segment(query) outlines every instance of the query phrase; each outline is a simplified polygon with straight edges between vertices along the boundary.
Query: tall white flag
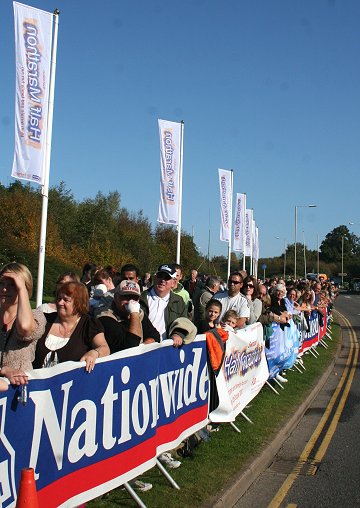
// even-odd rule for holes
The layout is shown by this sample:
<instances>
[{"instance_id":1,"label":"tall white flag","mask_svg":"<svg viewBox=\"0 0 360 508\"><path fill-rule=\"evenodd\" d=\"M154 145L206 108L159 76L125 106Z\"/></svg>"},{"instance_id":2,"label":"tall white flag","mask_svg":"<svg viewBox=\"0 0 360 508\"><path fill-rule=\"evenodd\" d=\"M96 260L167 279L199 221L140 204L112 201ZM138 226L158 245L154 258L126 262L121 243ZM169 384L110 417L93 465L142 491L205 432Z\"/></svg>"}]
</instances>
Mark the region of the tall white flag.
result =
<instances>
[{"instance_id":1,"label":"tall white flag","mask_svg":"<svg viewBox=\"0 0 360 508\"><path fill-rule=\"evenodd\" d=\"M232 196L233 192L232 185L232 170L227 170L219 169L220 200L221 227L220 228L220 240L222 241L229 242L231 237L231 230L232 208Z\"/></svg>"},{"instance_id":2,"label":"tall white flag","mask_svg":"<svg viewBox=\"0 0 360 508\"><path fill-rule=\"evenodd\" d=\"M251 209L246 209L245 216L245 256L252 256L252 228L253 214L253 210Z\"/></svg>"},{"instance_id":3,"label":"tall white flag","mask_svg":"<svg viewBox=\"0 0 360 508\"><path fill-rule=\"evenodd\" d=\"M179 213L180 182L181 160L181 123L174 122L158 119L160 142L160 197L158 217L157 221L161 223L178 225Z\"/></svg>"},{"instance_id":4,"label":"tall white flag","mask_svg":"<svg viewBox=\"0 0 360 508\"><path fill-rule=\"evenodd\" d=\"M234 230L234 236L233 249L234 251L243 252L244 250L245 221L246 199L246 194L237 193L236 196L235 219Z\"/></svg>"},{"instance_id":5,"label":"tall white flag","mask_svg":"<svg viewBox=\"0 0 360 508\"><path fill-rule=\"evenodd\" d=\"M53 14L15 2L14 3L15 39L16 69L15 129L15 146L12 176L19 179L27 180L44 185L44 166L46 145L50 73Z\"/></svg>"}]
</instances>

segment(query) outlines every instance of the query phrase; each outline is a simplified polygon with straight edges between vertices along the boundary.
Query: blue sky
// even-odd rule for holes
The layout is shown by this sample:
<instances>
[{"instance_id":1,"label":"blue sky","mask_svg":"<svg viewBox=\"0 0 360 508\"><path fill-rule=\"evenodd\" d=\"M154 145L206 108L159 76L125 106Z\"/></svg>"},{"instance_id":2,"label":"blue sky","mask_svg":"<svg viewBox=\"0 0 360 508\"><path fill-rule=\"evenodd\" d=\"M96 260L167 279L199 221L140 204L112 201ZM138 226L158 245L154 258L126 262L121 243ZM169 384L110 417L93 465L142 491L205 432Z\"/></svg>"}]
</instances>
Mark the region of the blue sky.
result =
<instances>
[{"instance_id":1,"label":"blue sky","mask_svg":"<svg viewBox=\"0 0 360 508\"><path fill-rule=\"evenodd\" d=\"M308 247L315 250L318 234L321 242L329 231L341 224L360 221L359 201L360 73L359 57L360 41L360 2L356 0L185 0L170 2L158 0L33 0L27 4L52 12L57 7L60 11L50 185L64 181L77 200L95 196L97 192L120 191L122 205L132 211L143 210L154 226L158 215L160 161L157 118L184 122L183 228L190 234L194 231L195 241L201 251L207 253L209 214L211 235L210 255L227 255L227 244L219 241L220 216L219 207L218 168L234 169L234 192L247 192L247 207L253 208L260 237L260 256L281 255L285 240L294 243L294 205L317 204L315 209L298 208L298 239L302 242L302 230ZM10 176L14 149L14 120L15 68L12 0L0 0L0 60L2 64L0 114L0 181L6 185L13 180ZM360 224L349 228L360 236Z\"/></svg>"}]
</instances>

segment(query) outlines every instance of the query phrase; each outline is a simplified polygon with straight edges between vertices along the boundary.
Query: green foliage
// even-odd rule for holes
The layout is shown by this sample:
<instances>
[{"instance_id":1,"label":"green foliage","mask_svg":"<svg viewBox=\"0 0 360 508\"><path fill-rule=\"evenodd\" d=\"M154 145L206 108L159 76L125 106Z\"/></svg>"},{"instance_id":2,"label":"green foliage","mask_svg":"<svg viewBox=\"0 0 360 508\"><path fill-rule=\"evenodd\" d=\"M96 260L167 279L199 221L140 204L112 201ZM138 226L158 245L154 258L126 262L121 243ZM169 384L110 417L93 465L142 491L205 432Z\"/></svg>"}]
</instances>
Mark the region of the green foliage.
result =
<instances>
[{"instance_id":1,"label":"green foliage","mask_svg":"<svg viewBox=\"0 0 360 508\"><path fill-rule=\"evenodd\" d=\"M120 194L116 190L105 195L100 192L93 198L87 198L80 202L75 200L71 191L67 189L65 183L63 182L49 190L45 275L44 287L45 293L52 294L54 281L62 272L70 269L81 273L82 266L90 261L103 266L112 265L119 269L125 263L135 263L142 273L155 271L158 265L164 262L174 262L176 258L177 231L172 227L158 225L153 232L150 221L144 216L143 211L133 214L122 208ZM17 181L7 187L0 185L0 197L2 205L0 209L0 261L4 263L15 259L28 265L35 276L37 272L37 264L39 244L42 199L39 190L28 184L24 185ZM201 258L190 235L183 233L181 240L181 257L185 272L201 263Z\"/></svg>"}]
</instances>

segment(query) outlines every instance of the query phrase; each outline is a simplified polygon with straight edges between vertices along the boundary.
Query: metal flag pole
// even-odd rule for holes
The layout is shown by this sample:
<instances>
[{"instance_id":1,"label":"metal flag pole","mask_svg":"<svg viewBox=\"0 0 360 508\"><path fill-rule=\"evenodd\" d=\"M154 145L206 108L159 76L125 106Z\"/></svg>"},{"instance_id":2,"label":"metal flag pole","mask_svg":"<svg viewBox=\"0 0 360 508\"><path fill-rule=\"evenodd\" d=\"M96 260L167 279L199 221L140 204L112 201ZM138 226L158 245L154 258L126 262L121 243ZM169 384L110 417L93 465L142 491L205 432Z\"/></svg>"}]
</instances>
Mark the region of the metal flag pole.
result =
<instances>
[{"instance_id":1,"label":"metal flag pole","mask_svg":"<svg viewBox=\"0 0 360 508\"><path fill-rule=\"evenodd\" d=\"M180 138L180 154L179 177L179 197L178 214L177 237L177 242L176 263L180 265L180 254L181 238L181 234L182 202L182 186L183 164L183 148L184 126L184 122L182 119L181 123Z\"/></svg>"},{"instance_id":2,"label":"metal flag pole","mask_svg":"<svg viewBox=\"0 0 360 508\"><path fill-rule=\"evenodd\" d=\"M231 183L230 201L229 212L229 232L228 253L228 264L227 275L227 279L229 279L231 267L231 253L232 245L231 241L232 237L232 217L233 197L233 171L231 168L231 177L230 175Z\"/></svg>"},{"instance_id":3,"label":"metal flag pole","mask_svg":"<svg viewBox=\"0 0 360 508\"><path fill-rule=\"evenodd\" d=\"M59 17L60 11L55 8L53 21L54 27L52 51L49 90L49 101L47 127L46 148L46 152L44 162L44 184L42 187L42 206L41 225L39 251L38 267L37 293L36 298L36 306L42 305L44 273L46 237L47 226L48 204L49 177L50 169L51 148L54 98L55 82L56 62L57 44Z\"/></svg>"},{"instance_id":4,"label":"metal flag pole","mask_svg":"<svg viewBox=\"0 0 360 508\"><path fill-rule=\"evenodd\" d=\"M245 228L246 230L245 224L246 206L246 193L244 193L243 214L243 226L244 224L243 231L243 269L245 272L246 268L246 258L245 254L246 244L246 237Z\"/></svg>"}]
</instances>

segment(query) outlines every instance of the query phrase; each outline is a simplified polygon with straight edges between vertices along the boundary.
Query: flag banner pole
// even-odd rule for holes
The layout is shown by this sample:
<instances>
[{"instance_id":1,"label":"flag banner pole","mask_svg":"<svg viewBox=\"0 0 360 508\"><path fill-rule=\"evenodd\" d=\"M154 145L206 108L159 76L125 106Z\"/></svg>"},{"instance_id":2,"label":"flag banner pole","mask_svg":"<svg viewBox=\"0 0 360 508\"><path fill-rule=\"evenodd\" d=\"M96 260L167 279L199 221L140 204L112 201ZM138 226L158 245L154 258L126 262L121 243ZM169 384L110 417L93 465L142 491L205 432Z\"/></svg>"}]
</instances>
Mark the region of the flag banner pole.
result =
<instances>
[{"instance_id":1,"label":"flag banner pole","mask_svg":"<svg viewBox=\"0 0 360 508\"><path fill-rule=\"evenodd\" d=\"M243 238L242 236L243 245L242 250L243 248L243 269L245 272L246 268L246 230L245 226L246 206L246 193L244 193L243 208L244 225L243 228Z\"/></svg>"},{"instance_id":2,"label":"flag banner pole","mask_svg":"<svg viewBox=\"0 0 360 508\"><path fill-rule=\"evenodd\" d=\"M220 214L221 218L220 233L220 240L223 241L228 242L228 274L230 270L231 235L232 225L232 205L233 183L233 170L218 169L219 178L220 196Z\"/></svg>"},{"instance_id":3,"label":"flag banner pole","mask_svg":"<svg viewBox=\"0 0 360 508\"><path fill-rule=\"evenodd\" d=\"M236 195L235 214L234 229L234 233L233 250L237 252L243 252L244 242L244 218L245 220L244 211L244 204L245 194L237 193Z\"/></svg>"},{"instance_id":4,"label":"flag banner pole","mask_svg":"<svg viewBox=\"0 0 360 508\"><path fill-rule=\"evenodd\" d=\"M44 184L42 188L42 206L41 225L39 250L38 271L37 291L36 300L36 306L42 305L45 258L46 237L47 227L49 178L50 170L51 149L54 99L55 83L57 44L58 32L59 14L59 10L55 9L53 17L54 31L51 60L50 86L49 95L48 117L46 143L46 154L44 164Z\"/></svg>"},{"instance_id":5,"label":"flag banner pole","mask_svg":"<svg viewBox=\"0 0 360 508\"><path fill-rule=\"evenodd\" d=\"M229 198L230 207L229 208L230 212L229 223L229 232L230 230L228 245L228 261L227 278L229 279L231 268L231 261L232 241L232 233L231 235L232 229L232 218L233 198L233 170L231 170L231 190Z\"/></svg>"},{"instance_id":6,"label":"flag banner pole","mask_svg":"<svg viewBox=\"0 0 360 508\"><path fill-rule=\"evenodd\" d=\"M158 119L160 143L160 198L157 222L178 226L179 214L180 171L181 155L181 123Z\"/></svg>"},{"instance_id":7,"label":"flag banner pole","mask_svg":"<svg viewBox=\"0 0 360 508\"><path fill-rule=\"evenodd\" d=\"M22 4L13 2L14 14L16 73L15 111L15 137L14 158L11 176L15 178L30 181L44 186L45 177L44 173L45 165L47 132L48 124L49 92L52 32L53 17L51 13Z\"/></svg>"},{"instance_id":8,"label":"flag banner pole","mask_svg":"<svg viewBox=\"0 0 360 508\"><path fill-rule=\"evenodd\" d=\"M183 166L183 149L184 127L184 121L181 121L180 128L180 153L179 176L179 195L178 214L177 237L177 239L176 263L180 265L181 238L182 214L182 188Z\"/></svg>"}]
</instances>

